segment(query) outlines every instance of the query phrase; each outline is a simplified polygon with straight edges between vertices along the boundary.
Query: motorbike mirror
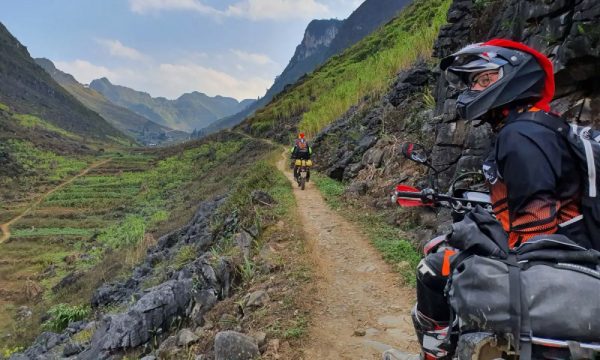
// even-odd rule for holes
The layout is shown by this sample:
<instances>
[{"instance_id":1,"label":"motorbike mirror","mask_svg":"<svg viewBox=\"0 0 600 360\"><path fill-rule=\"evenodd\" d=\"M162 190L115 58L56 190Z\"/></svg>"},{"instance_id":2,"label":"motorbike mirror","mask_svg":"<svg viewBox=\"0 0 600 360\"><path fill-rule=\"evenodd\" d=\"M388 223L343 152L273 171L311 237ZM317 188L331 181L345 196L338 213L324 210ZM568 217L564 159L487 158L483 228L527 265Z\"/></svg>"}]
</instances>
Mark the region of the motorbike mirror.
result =
<instances>
[{"instance_id":1,"label":"motorbike mirror","mask_svg":"<svg viewBox=\"0 0 600 360\"><path fill-rule=\"evenodd\" d=\"M421 145L416 143L404 143L402 146L402 152L405 157L410 160L422 164L428 164L428 158L426 154L425 148Z\"/></svg>"}]
</instances>

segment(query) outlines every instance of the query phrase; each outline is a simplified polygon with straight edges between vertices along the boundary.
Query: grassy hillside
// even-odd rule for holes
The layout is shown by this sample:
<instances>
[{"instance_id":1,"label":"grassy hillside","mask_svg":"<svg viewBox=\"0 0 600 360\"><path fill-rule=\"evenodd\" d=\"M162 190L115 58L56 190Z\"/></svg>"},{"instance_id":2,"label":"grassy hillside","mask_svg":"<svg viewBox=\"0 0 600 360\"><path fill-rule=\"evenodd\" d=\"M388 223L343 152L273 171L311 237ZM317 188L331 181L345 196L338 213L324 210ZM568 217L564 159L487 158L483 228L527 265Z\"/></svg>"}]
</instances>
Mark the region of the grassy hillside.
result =
<instances>
[{"instance_id":1,"label":"grassy hillside","mask_svg":"<svg viewBox=\"0 0 600 360\"><path fill-rule=\"evenodd\" d=\"M57 127L80 136L107 142L130 141L127 137L108 123L101 117L81 104L71 95L53 80L30 56L26 48L0 23L0 102L8 106L17 113L34 115Z\"/></svg>"},{"instance_id":2,"label":"grassy hillside","mask_svg":"<svg viewBox=\"0 0 600 360\"><path fill-rule=\"evenodd\" d=\"M15 112L7 105L0 102L0 205L4 205L8 201L28 201L33 193L39 193L55 186L68 177L74 175L96 160L106 152L128 147L133 144L133 140L126 138L107 135L106 140L69 131L43 118L34 115ZM4 217L0 214L0 220Z\"/></svg>"},{"instance_id":3,"label":"grassy hillside","mask_svg":"<svg viewBox=\"0 0 600 360\"><path fill-rule=\"evenodd\" d=\"M13 219L24 212L39 199L44 199L12 225L10 241L0 244L0 282L4 285L0 297L0 348L25 344L39 333L43 314L58 303L86 307L93 291L100 285L130 271L160 235L186 223L194 212L198 202L227 192L244 173L269 153L269 146L241 136L227 133L217 135L199 142L192 142L160 150L105 151L101 156L81 157L64 156L56 161L55 169L62 169L60 174L52 170L63 181L91 164L102 164L44 198L40 186L22 189L19 198L2 202L0 209L0 223ZM33 312L33 317L24 320L19 317L20 306L28 306ZM37 164L33 167L39 173L43 173L43 167ZM47 158L48 154L37 154L37 158ZM7 177L0 177L0 181L7 181ZM22 154L31 153L30 149Z\"/></svg>"},{"instance_id":4,"label":"grassy hillside","mask_svg":"<svg viewBox=\"0 0 600 360\"><path fill-rule=\"evenodd\" d=\"M361 41L340 55L334 57L312 74L302 79L291 88L278 96L266 107L247 120L243 125L254 134L268 134L282 138L297 128L312 136L344 113L354 104L366 96L377 97L384 93L397 72L408 67L418 59L428 59L439 29L446 21L446 15L450 4L450 0L424 0L415 2L402 11L400 15L381 29Z\"/></svg>"}]
</instances>

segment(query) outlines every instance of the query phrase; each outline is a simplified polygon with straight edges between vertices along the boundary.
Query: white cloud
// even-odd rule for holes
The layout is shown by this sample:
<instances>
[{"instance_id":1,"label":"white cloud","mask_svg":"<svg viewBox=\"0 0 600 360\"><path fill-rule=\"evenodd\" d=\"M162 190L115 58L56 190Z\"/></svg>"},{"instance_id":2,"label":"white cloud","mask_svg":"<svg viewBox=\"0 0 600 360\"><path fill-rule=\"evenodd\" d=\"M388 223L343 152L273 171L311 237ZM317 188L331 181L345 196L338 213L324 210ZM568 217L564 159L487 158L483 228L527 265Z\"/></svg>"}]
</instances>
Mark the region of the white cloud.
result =
<instances>
[{"instance_id":1,"label":"white cloud","mask_svg":"<svg viewBox=\"0 0 600 360\"><path fill-rule=\"evenodd\" d=\"M146 56L139 51L133 48L128 47L123 44L118 40L110 39L97 39L96 41L107 49L112 56L118 57L122 58L136 61L145 60Z\"/></svg>"},{"instance_id":2,"label":"white cloud","mask_svg":"<svg viewBox=\"0 0 600 360\"><path fill-rule=\"evenodd\" d=\"M228 6L226 10L220 10L205 4L200 0L129 0L131 10L136 13L143 14L151 12L157 12L165 10L182 11L194 11L203 14L211 15L219 19L223 17L231 17L244 18L254 20L276 20L281 21L293 19L311 19L316 17L325 16L331 13L329 7L322 3L315 0L242 0Z\"/></svg>"},{"instance_id":3,"label":"white cloud","mask_svg":"<svg viewBox=\"0 0 600 360\"><path fill-rule=\"evenodd\" d=\"M78 59L70 62L59 61L54 62L56 67L66 73L73 75L80 83L89 83L93 80L103 77L111 78L112 79L117 77L116 73L103 66L96 65L84 60Z\"/></svg>"},{"instance_id":4,"label":"white cloud","mask_svg":"<svg viewBox=\"0 0 600 360\"><path fill-rule=\"evenodd\" d=\"M229 6L226 12L227 15L256 20L260 20L267 19L271 20L302 19L310 19L330 13L329 8L325 5L314 0L244 0Z\"/></svg>"},{"instance_id":5,"label":"white cloud","mask_svg":"<svg viewBox=\"0 0 600 360\"><path fill-rule=\"evenodd\" d=\"M205 14L217 15L221 12L209 6L203 4L197 0L129 0L130 8L134 13L144 14L150 12L155 12L163 10L185 10L194 11Z\"/></svg>"},{"instance_id":6,"label":"white cloud","mask_svg":"<svg viewBox=\"0 0 600 360\"><path fill-rule=\"evenodd\" d=\"M189 64L160 64L157 75L164 92L180 95L185 92L198 91L204 92L210 95L216 95L231 96L238 99L254 98L265 93L266 89L273 83L268 79L253 77L241 79L217 70L199 65Z\"/></svg>"},{"instance_id":7,"label":"white cloud","mask_svg":"<svg viewBox=\"0 0 600 360\"><path fill-rule=\"evenodd\" d=\"M276 64L268 55L256 53L251 53L240 50L230 49L230 52L234 54L236 57L245 62L260 65Z\"/></svg>"}]
</instances>

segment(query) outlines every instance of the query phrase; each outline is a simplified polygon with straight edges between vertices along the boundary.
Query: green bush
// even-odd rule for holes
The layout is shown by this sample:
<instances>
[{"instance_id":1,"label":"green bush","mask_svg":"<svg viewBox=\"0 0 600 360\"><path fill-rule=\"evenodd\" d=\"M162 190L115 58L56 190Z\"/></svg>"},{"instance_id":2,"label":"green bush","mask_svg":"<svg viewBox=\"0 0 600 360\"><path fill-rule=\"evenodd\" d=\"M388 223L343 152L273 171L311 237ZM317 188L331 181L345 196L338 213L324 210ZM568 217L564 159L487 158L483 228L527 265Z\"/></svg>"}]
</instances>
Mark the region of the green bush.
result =
<instances>
[{"instance_id":1,"label":"green bush","mask_svg":"<svg viewBox=\"0 0 600 360\"><path fill-rule=\"evenodd\" d=\"M22 346L17 346L15 347L7 347L2 349L2 351L0 351L0 358L5 359L12 357L10 356L16 353L21 352L26 349Z\"/></svg>"},{"instance_id":2,"label":"green bush","mask_svg":"<svg viewBox=\"0 0 600 360\"><path fill-rule=\"evenodd\" d=\"M50 331L59 332L63 331L71 322L79 321L87 318L90 313L90 309L86 306L73 306L66 304L58 304L50 309L48 312L51 318L43 324L43 328Z\"/></svg>"},{"instance_id":3,"label":"green bush","mask_svg":"<svg viewBox=\"0 0 600 360\"><path fill-rule=\"evenodd\" d=\"M143 239L146 228L146 223L143 217L136 215L129 215L120 224L109 227L106 231L99 235L98 240L112 248L130 247L139 243Z\"/></svg>"}]
</instances>

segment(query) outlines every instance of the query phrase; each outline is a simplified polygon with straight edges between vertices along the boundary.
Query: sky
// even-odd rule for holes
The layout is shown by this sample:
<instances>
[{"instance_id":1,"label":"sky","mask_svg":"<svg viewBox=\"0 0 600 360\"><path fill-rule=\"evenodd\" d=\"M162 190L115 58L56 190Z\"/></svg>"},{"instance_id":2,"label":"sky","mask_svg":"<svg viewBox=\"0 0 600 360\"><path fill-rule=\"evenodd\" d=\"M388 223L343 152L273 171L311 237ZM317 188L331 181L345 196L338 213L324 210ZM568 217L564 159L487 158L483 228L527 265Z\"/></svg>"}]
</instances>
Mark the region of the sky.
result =
<instances>
[{"instance_id":1,"label":"sky","mask_svg":"<svg viewBox=\"0 0 600 360\"><path fill-rule=\"evenodd\" d=\"M26 46L33 57L43 57L52 60L59 69L72 75L81 83L88 84L94 79L106 77L114 84L126 86L158 96L174 99L187 92L198 91L214 96L219 95L233 97L239 100L262 96L285 67L302 39L306 27L312 19L338 18L346 19L363 0L4 0L0 14L0 20L21 43Z\"/></svg>"}]
</instances>

